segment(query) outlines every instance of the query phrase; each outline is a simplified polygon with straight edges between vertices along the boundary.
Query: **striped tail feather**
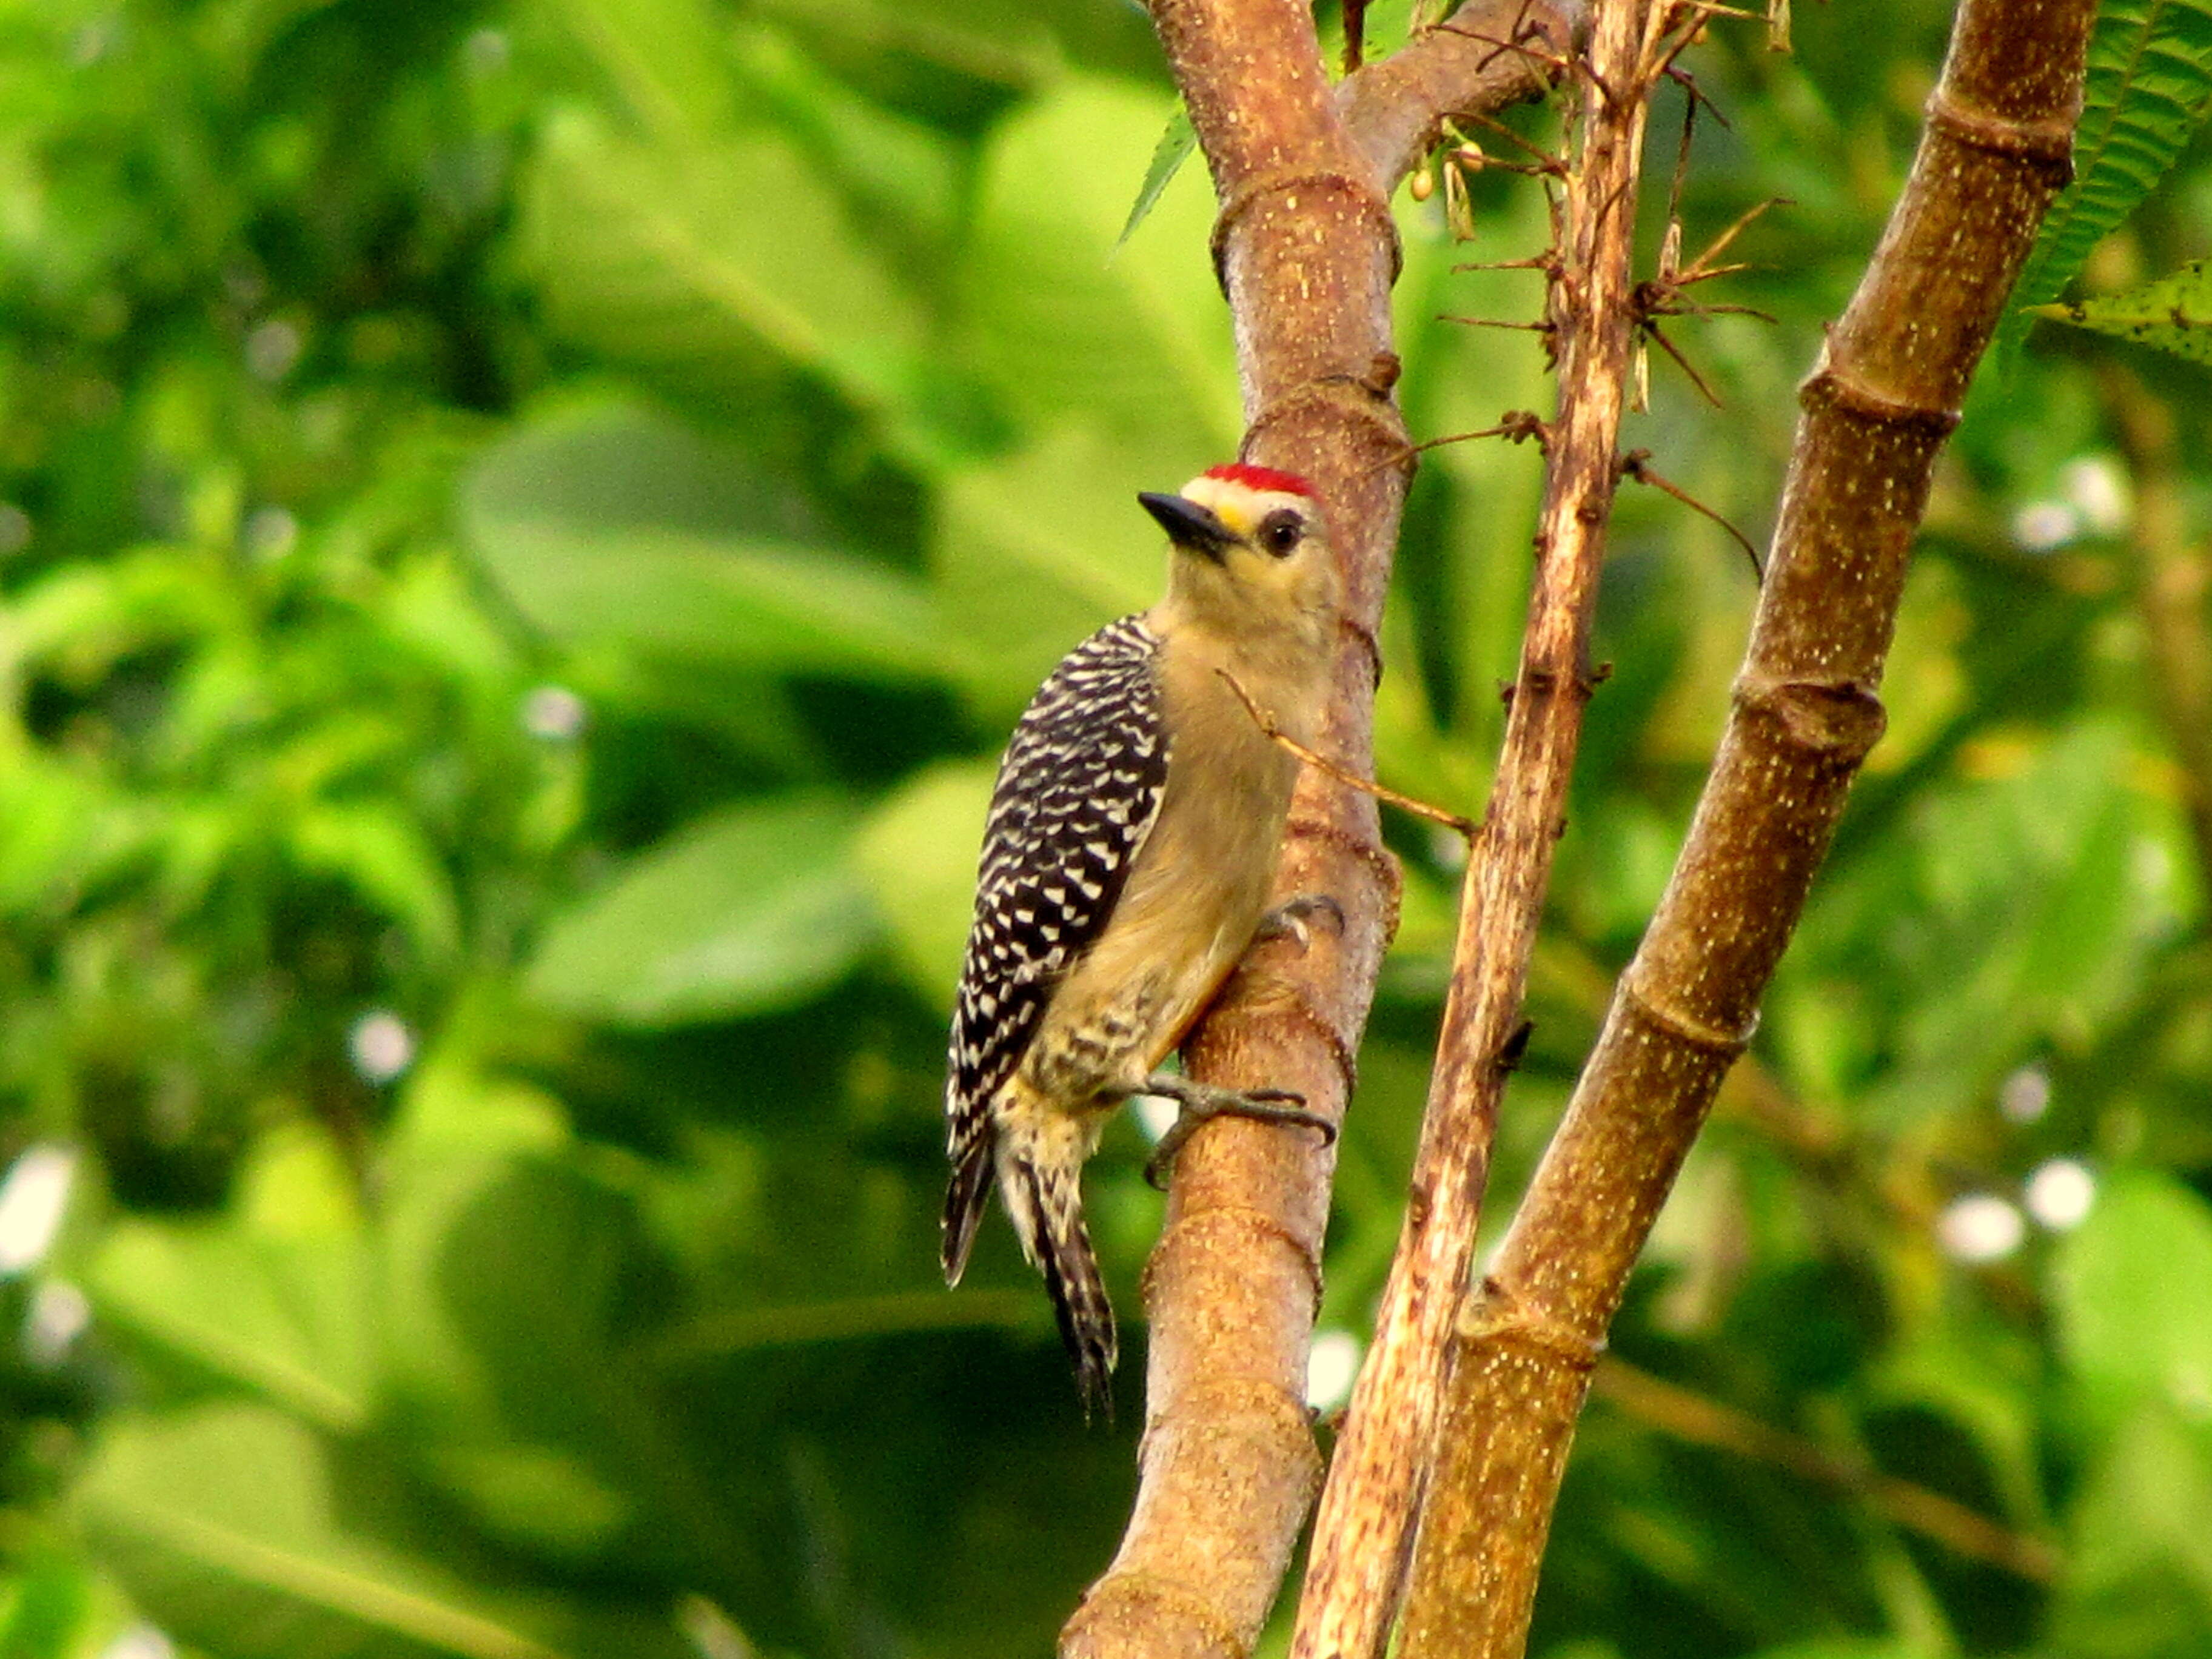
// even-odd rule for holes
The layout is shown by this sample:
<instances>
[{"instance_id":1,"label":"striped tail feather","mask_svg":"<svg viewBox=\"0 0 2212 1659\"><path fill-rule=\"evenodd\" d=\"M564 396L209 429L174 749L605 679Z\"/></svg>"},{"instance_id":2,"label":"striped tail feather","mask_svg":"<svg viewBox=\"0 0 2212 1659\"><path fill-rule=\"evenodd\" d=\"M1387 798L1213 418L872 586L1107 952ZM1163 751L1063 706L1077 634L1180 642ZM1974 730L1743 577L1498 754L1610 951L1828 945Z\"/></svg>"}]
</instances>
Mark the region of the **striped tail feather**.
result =
<instances>
[{"instance_id":1,"label":"striped tail feather","mask_svg":"<svg viewBox=\"0 0 2212 1659\"><path fill-rule=\"evenodd\" d=\"M977 1133L964 1137L952 1150L952 1172L949 1180L942 1219L941 1261L947 1285L957 1285L964 1272L981 1216L987 1206L994 1168L994 1134L987 1117L983 1119Z\"/></svg>"},{"instance_id":2,"label":"striped tail feather","mask_svg":"<svg viewBox=\"0 0 2212 1659\"><path fill-rule=\"evenodd\" d=\"M1011 1172L1024 1189L1012 1205L1018 1229L1042 1273L1063 1341L1072 1360L1086 1418L1097 1412L1112 1422L1111 1376L1118 1353L1115 1318L1080 1208L1079 1167L1041 1169L1027 1161L1016 1161Z\"/></svg>"}]
</instances>

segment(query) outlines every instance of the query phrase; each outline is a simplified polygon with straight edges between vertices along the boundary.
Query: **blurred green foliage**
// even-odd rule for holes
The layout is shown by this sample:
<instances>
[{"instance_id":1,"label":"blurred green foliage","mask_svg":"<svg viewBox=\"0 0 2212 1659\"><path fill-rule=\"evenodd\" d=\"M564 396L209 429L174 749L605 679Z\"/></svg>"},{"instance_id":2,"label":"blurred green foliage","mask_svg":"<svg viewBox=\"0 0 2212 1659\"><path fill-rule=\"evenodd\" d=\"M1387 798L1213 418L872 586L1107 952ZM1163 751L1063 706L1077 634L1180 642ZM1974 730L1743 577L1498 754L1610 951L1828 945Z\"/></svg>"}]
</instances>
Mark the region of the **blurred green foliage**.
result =
<instances>
[{"instance_id":1,"label":"blurred green foliage","mask_svg":"<svg viewBox=\"0 0 2212 1659\"><path fill-rule=\"evenodd\" d=\"M1160 556L1131 500L1232 453L1240 416L1200 169L1186 167L1116 248L1173 101L1140 15L1115 0L844 1L14 0L0 15L0 1656L484 1656L1035 1655L1109 1552L1130 1497L1140 1364L1125 1366L1121 1431L1085 1431L1040 1292L996 1221L960 1293L935 1279L941 1039L992 763L1013 713L1067 644L1152 593ZM2115 396L2170 405L2185 538L2201 550L2212 497L2202 373L2050 330L1983 385L1946 461L1893 658L1891 720L1754 1047L1686 1172L1615 1337L1619 1354L1853 1468L1898 1476L2056 1554L2047 1583L1956 1553L1885 1501L1701 1443L1601 1398L1583 1426L1538 1616L1539 1659L2177 1658L2212 1651L2212 990L2202 862L2138 599L2189 550L2134 529ZM1729 405L1707 409L1663 361L1630 442L1756 539L1771 516L1795 380L1856 280L1908 159L1948 18L1932 0L1805 9L1793 58L1724 27L1696 68L1734 125L1700 124L1683 200L1691 248L1769 195L1730 294L1779 321L1717 315L1679 335ZM1753 586L1718 528L1644 491L1623 501L1599 632L1614 674L1594 706L1492 1210L1506 1212L1664 878L1721 720ZM1535 457L1471 443L1427 456L1408 513L1377 721L1386 781L1463 806L1486 786L1524 592ZM1410 885L1342 1152L1322 1350L1340 1361L1364 1329L1394 1242L1446 962L1454 848L1394 821ZM1477 428L1547 397L1529 341L1437 319L1532 312L1531 277L1452 270L1539 248L1541 202L1498 174L1475 180L1474 249L1404 202L1403 398L1417 436ZM2106 292L2212 252L2212 154L2201 137L2083 279ZM1160 1212L1123 1125L1091 1177L1099 1242L1126 1311ZM1401 38L1407 8L1376 5L1370 43Z\"/></svg>"}]
</instances>

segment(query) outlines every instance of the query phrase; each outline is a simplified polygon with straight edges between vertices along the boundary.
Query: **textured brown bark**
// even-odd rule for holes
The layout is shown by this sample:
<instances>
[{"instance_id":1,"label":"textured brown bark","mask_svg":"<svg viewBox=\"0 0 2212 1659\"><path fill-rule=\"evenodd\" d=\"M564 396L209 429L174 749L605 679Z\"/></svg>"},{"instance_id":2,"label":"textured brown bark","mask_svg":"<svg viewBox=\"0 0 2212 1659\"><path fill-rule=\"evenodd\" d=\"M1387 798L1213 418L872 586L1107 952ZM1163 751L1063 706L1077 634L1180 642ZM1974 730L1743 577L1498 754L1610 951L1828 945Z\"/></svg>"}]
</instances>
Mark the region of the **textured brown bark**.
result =
<instances>
[{"instance_id":1,"label":"textured brown bark","mask_svg":"<svg viewBox=\"0 0 2212 1659\"><path fill-rule=\"evenodd\" d=\"M1510 1659L1522 1653L1549 1518L1590 1368L1638 1254L1725 1071L1753 1032L1759 999L1799 916L1855 772L1883 727L1877 688L1933 465L2049 201L2067 175L2092 0L1965 0L1911 173L1864 280L1802 392L1802 415L1751 642L1715 766L1660 909L1620 984L1593 1055L1492 1270L1462 1313L1448 1408L1412 1577L1401 1649L1407 1659Z\"/></svg>"},{"instance_id":2,"label":"textured brown bark","mask_svg":"<svg viewBox=\"0 0 2212 1659\"><path fill-rule=\"evenodd\" d=\"M1411 465L1392 392L1397 371L1388 305L1398 252L1387 196L1444 114L1491 110L1541 91L1547 79L1539 58L1462 39L1413 46L1331 88L1304 0L1156 0L1154 19L1211 169L1221 208L1213 250L1236 324L1247 417L1246 459L1304 474L1321 492L1347 574L1347 616L1322 750L1353 774L1370 775L1376 629ZM1334 1158L1307 1136L1226 1118L1202 1128L1177 1159L1164 1228L1146 1274L1147 1407L1138 1498L1120 1551L1061 1633L1062 1656L1246 1656L1265 1622L1321 1475L1303 1387ZM1305 950L1281 942L1255 951L1184 1049L1187 1066L1209 1082L1299 1090L1311 1107L1340 1117L1381 958L1395 921L1397 868L1380 843L1373 801L1309 771L1300 782L1277 893L1327 892L1342 905L1343 932L1316 927ZM1549 31L1541 58L1565 51L1569 29L1560 4L1480 0L1464 15L1501 39L1526 26ZM1407 58L1389 82L1366 81Z\"/></svg>"},{"instance_id":3,"label":"textured brown bark","mask_svg":"<svg viewBox=\"0 0 2212 1659\"><path fill-rule=\"evenodd\" d=\"M1619 465L1618 434L1637 331L1632 245L1649 78L1657 73L1666 18L1651 0L1598 0L1594 11L1575 155L1561 193L1559 261L1547 307L1561 383L1557 413L1548 427L1547 485L1535 541L1538 556L1522 656L1498 773L1463 887L1455 963L1403 1232L1319 1508L1292 1659L1377 1659L1389 1641L1441 1408L1454 1320L1469 1279L1493 1135L1592 678L1586 650Z\"/></svg>"}]
</instances>

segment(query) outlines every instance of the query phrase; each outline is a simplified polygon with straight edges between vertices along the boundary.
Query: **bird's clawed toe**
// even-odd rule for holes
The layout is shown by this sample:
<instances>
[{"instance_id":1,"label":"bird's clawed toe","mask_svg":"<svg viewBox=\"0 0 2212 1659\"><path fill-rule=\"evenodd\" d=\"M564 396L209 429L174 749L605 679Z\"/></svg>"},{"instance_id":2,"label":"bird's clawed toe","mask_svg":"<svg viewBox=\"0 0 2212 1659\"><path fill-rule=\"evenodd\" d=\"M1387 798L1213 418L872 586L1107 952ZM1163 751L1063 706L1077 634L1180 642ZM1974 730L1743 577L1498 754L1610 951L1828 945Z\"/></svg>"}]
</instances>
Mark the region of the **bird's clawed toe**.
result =
<instances>
[{"instance_id":1,"label":"bird's clawed toe","mask_svg":"<svg viewBox=\"0 0 2212 1659\"><path fill-rule=\"evenodd\" d=\"M1302 953L1310 946L1310 920L1319 915L1328 917L1335 933L1342 934L1346 925L1345 913L1338 901L1326 893L1306 893L1295 896L1266 914L1254 936L1257 943L1286 937L1295 939Z\"/></svg>"},{"instance_id":2,"label":"bird's clawed toe","mask_svg":"<svg viewBox=\"0 0 2212 1659\"><path fill-rule=\"evenodd\" d=\"M1168 1172L1189 1137L1206 1122L1220 1116L1237 1116L1265 1123L1316 1129L1322 1136L1323 1147L1334 1144L1338 1126L1328 1117L1306 1108L1303 1094L1279 1089L1232 1090L1201 1084L1174 1074L1162 1073L1147 1079L1143 1091L1177 1101L1180 1115L1161 1139L1146 1166L1146 1178L1156 1189L1165 1190Z\"/></svg>"}]
</instances>

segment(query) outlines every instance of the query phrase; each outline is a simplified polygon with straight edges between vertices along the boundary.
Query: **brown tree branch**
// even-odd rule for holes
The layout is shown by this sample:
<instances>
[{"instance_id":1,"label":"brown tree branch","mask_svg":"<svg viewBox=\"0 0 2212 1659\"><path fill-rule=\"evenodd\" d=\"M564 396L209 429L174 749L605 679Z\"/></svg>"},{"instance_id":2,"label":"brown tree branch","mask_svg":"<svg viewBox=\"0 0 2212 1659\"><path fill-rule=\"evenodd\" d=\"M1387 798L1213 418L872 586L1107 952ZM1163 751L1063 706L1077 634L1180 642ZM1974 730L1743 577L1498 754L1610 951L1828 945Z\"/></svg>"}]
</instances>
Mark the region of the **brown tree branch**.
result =
<instances>
[{"instance_id":1,"label":"brown tree branch","mask_svg":"<svg viewBox=\"0 0 2212 1659\"><path fill-rule=\"evenodd\" d=\"M1586 702L1595 685L1586 652L1611 502L1620 472L1617 440L1640 313L1631 262L1648 87L1663 70L1664 9L1648 0L1597 0L1583 82L1579 140L1561 192L1561 238L1547 310L1561 380L1558 411L1547 427L1546 489L1535 542L1539 557L1504 744L1480 836L1463 885L1453 976L1401 1238L1320 1505L1292 1659L1377 1659L1389 1638L1441 1402L1454 1320L1468 1279L1498 1107L1508 1073Z\"/></svg>"},{"instance_id":2,"label":"brown tree branch","mask_svg":"<svg viewBox=\"0 0 2212 1659\"><path fill-rule=\"evenodd\" d=\"M1492 1268L1463 1315L1447 1414L1409 1590L1402 1651L1408 1659L1510 1659L1522 1652L1544 1540L1590 1367L1638 1252L1723 1076L1751 1034L1759 999L1795 926L1856 771L1884 723L1876 690L1933 465L2049 200L2066 178L2093 0L1964 0L1911 174L1862 285L1801 393L1803 414L1735 705L1684 850L1644 941L1621 980L1595 1050Z\"/></svg>"},{"instance_id":3,"label":"brown tree branch","mask_svg":"<svg viewBox=\"0 0 2212 1659\"><path fill-rule=\"evenodd\" d=\"M1248 419L1245 458L1306 475L1321 492L1346 571L1346 617L1330 712L1316 745L1348 769L1371 775L1371 703L1379 661L1374 644L1412 459L1391 392L1397 373L1388 299L1397 267L1396 236L1381 176L1336 108L1305 0L1155 0L1154 18L1222 204L1213 251L1235 320ZM1227 1117L1202 1127L1178 1157L1163 1234L1146 1272L1147 1413L1136 1503L1119 1552L1061 1633L1062 1656L1244 1656L1261 1628L1320 1478L1320 1460L1302 1401L1334 1153L1300 1137ZM1373 801L1310 770L1301 779L1277 884L1278 897L1322 891L1339 900L1344 929L1312 928L1304 952L1287 939L1258 948L1183 1049L1187 1066L1206 1081L1297 1090L1313 1109L1340 1116L1383 949L1395 924L1398 870L1380 842ZM1539 58L1510 52L1471 66L1464 89L1418 94L1459 106L1497 107L1544 88ZM1554 55L1566 49L1570 26L1553 0L1479 0L1470 11L1501 33L1541 22ZM1354 125L1397 127L1392 100L1376 99Z\"/></svg>"},{"instance_id":4,"label":"brown tree branch","mask_svg":"<svg viewBox=\"0 0 2212 1659\"><path fill-rule=\"evenodd\" d=\"M1440 142L1446 121L1474 119L1527 97L1531 83L1546 84L1564 64L1571 30L1579 30L1585 9L1579 0L1554 6L1471 5L1421 35L1399 52L1350 76L1334 90L1337 108L1354 145L1365 158L1374 178L1395 185Z\"/></svg>"}]
</instances>

